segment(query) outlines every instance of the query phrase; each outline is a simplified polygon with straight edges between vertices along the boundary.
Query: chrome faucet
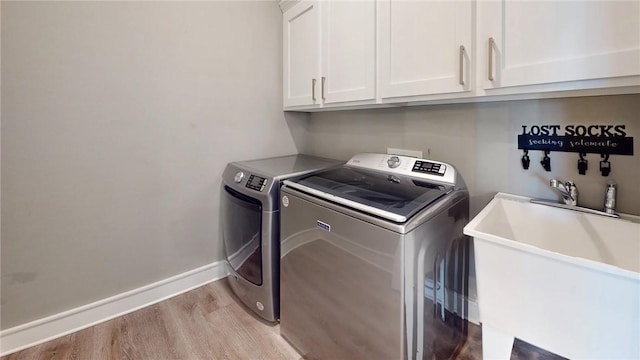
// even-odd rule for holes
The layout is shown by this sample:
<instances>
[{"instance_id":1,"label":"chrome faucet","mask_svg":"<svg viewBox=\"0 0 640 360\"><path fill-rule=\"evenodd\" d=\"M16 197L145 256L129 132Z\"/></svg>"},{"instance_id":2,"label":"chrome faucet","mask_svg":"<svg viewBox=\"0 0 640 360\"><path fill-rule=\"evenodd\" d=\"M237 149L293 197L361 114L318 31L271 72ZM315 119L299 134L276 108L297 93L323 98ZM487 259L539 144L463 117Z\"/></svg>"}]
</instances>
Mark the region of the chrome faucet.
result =
<instances>
[{"instance_id":1,"label":"chrome faucet","mask_svg":"<svg viewBox=\"0 0 640 360\"><path fill-rule=\"evenodd\" d=\"M619 214L615 212L616 194L617 190L615 182L611 181L607 183L607 189L605 195L605 202L604 211L596 210L578 206L578 190L574 182L569 181L563 182L557 179L550 179L550 186L556 189L561 193L564 203L552 201L536 199L531 199L530 202L532 203L550 206L593 214L606 216L614 218L620 218Z\"/></svg>"},{"instance_id":2,"label":"chrome faucet","mask_svg":"<svg viewBox=\"0 0 640 360\"><path fill-rule=\"evenodd\" d=\"M558 190L562 196L564 203L571 206L576 206L578 202L578 190L575 184L571 181L567 181L563 183L556 179L550 179L550 186Z\"/></svg>"}]
</instances>

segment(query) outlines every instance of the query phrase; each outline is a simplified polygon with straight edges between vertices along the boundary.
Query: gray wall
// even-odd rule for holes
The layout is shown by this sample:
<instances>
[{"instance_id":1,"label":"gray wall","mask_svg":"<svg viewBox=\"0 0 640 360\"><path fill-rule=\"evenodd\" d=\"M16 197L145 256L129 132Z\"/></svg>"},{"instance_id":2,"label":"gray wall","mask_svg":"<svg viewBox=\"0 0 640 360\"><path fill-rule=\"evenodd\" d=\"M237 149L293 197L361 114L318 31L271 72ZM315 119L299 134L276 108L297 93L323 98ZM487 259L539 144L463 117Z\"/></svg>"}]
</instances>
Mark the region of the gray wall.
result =
<instances>
[{"instance_id":1,"label":"gray wall","mask_svg":"<svg viewBox=\"0 0 640 360\"><path fill-rule=\"evenodd\" d=\"M276 2L1 2L2 80L1 128L2 180L1 328L7 328L111 296L220 260L223 254L218 229L220 176L226 163L230 161L295 153L296 149L281 110L281 14Z\"/></svg>"},{"instance_id":2,"label":"gray wall","mask_svg":"<svg viewBox=\"0 0 640 360\"><path fill-rule=\"evenodd\" d=\"M618 211L640 215L640 99L640 95L609 96L446 105L359 111L325 112L311 114L309 120L293 118L299 115L287 114L301 151L322 156L346 159L357 152L386 152L387 147L421 150L425 156L455 165L464 177L470 190L472 216L485 206L497 191L558 200L559 195L548 186L548 178L555 177L574 181L579 189L581 206L601 208L603 204L605 184L608 179L615 179L619 185ZM612 171L608 178L602 177L599 171L600 155L588 154L589 169L586 175L579 175L576 168L578 155L574 153L550 153L552 172L546 172L539 163L542 156L541 151L530 152L531 166L529 170L522 170L520 159L522 152L517 150L517 135L522 132L522 125L536 124L622 124L626 125L627 136L634 136L636 156L611 156Z\"/></svg>"}]
</instances>

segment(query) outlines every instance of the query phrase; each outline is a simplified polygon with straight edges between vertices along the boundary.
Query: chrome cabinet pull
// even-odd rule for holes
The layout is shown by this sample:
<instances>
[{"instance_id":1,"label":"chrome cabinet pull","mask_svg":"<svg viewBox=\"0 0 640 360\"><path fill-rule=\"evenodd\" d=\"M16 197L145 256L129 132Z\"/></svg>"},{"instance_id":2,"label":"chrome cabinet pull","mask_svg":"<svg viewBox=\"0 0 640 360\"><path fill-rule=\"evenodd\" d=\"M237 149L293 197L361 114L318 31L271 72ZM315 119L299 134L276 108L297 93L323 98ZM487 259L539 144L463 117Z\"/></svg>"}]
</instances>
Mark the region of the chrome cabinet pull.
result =
<instances>
[{"instance_id":1,"label":"chrome cabinet pull","mask_svg":"<svg viewBox=\"0 0 640 360\"><path fill-rule=\"evenodd\" d=\"M495 43L493 37L489 37L488 47L489 45L488 52L488 78L491 82L492 81L494 80L493 71L493 50Z\"/></svg>"},{"instance_id":2,"label":"chrome cabinet pull","mask_svg":"<svg viewBox=\"0 0 640 360\"><path fill-rule=\"evenodd\" d=\"M461 85L465 85L464 76L464 63L465 47L461 44L459 51L459 76L460 76L459 80L459 84Z\"/></svg>"},{"instance_id":3,"label":"chrome cabinet pull","mask_svg":"<svg viewBox=\"0 0 640 360\"><path fill-rule=\"evenodd\" d=\"M316 99L315 92L316 84L316 80L314 77L312 80L312 99L315 103Z\"/></svg>"},{"instance_id":4,"label":"chrome cabinet pull","mask_svg":"<svg viewBox=\"0 0 640 360\"><path fill-rule=\"evenodd\" d=\"M321 97L323 101L326 100L325 95L325 85L326 77L323 76L321 79Z\"/></svg>"}]
</instances>

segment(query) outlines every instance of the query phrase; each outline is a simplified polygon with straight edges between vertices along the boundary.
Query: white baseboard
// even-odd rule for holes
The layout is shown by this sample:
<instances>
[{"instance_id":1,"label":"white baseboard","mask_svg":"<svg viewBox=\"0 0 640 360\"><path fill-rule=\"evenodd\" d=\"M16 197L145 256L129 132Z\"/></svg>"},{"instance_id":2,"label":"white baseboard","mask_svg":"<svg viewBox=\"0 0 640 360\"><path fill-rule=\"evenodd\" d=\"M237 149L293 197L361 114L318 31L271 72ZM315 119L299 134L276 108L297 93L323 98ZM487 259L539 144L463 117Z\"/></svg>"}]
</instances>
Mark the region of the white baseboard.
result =
<instances>
[{"instance_id":1,"label":"white baseboard","mask_svg":"<svg viewBox=\"0 0 640 360\"><path fill-rule=\"evenodd\" d=\"M454 306L451 302L445 307L449 312L456 313L467 321L480 326L479 307L476 299L474 299L458 295L455 299L457 299L457 305L455 305L455 308L449 308ZM447 288L447 294L449 299L454 299L453 293ZM461 315L457 309L464 309ZM429 299L433 299L432 295Z\"/></svg>"},{"instance_id":2,"label":"white baseboard","mask_svg":"<svg viewBox=\"0 0 640 360\"><path fill-rule=\"evenodd\" d=\"M460 315L468 321L477 325L480 325L479 307L477 300L478 299L461 296L462 295L455 296L454 292L449 289L446 289L446 299L457 299L457 304L453 304L454 301L448 301L446 307L449 312L458 313L457 309L465 309L466 313ZM427 289L428 287L425 282L425 297L433 302L433 297L432 288ZM443 295L437 294L439 304L443 301L444 293Z\"/></svg>"},{"instance_id":3,"label":"white baseboard","mask_svg":"<svg viewBox=\"0 0 640 360\"><path fill-rule=\"evenodd\" d=\"M467 319L468 321L477 325L480 325L481 321L480 322L479 306L476 299L467 299L468 301L468 308Z\"/></svg>"},{"instance_id":4,"label":"white baseboard","mask_svg":"<svg viewBox=\"0 0 640 360\"><path fill-rule=\"evenodd\" d=\"M18 351L77 331L117 317L156 303L225 277L228 272L224 261L218 261L154 283L89 304L24 324L4 330L0 332L0 356L4 356Z\"/></svg>"}]
</instances>

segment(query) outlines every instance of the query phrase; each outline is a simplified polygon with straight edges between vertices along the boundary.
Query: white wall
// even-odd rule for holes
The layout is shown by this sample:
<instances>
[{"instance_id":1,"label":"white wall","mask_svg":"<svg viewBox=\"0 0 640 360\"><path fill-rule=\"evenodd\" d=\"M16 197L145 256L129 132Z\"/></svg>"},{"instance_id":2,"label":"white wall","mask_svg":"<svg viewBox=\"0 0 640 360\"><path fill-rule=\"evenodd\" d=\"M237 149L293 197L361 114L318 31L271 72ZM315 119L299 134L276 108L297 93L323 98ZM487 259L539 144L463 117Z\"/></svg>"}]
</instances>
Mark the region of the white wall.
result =
<instances>
[{"instance_id":1,"label":"white wall","mask_svg":"<svg viewBox=\"0 0 640 360\"><path fill-rule=\"evenodd\" d=\"M114 295L222 259L222 248L218 226L220 177L226 162L297 152L281 109L281 14L276 2L1 2L2 119L1 140L2 168L1 325L4 329Z\"/></svg>"}]
</instances>

